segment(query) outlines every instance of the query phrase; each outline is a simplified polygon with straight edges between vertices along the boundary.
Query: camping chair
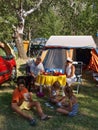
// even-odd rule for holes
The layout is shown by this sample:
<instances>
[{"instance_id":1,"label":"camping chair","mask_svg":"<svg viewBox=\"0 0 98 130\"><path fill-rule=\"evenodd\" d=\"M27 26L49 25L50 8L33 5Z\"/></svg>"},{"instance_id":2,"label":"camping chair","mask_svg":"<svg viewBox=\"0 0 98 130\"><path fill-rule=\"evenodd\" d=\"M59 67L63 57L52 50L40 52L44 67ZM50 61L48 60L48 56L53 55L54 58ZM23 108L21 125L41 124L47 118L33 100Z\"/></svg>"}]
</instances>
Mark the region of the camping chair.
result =
<instances>
[{"instance_id":1,"label":"camping chair","mask_svg":"<svg viewBox=\"0 0 98 130\"><path fill-rule=\"evenodd\" d=\"M83 62L79 61L74 61L73 64L75 67L75 71L76 79L75 84L76 82L76 89L73 91L78 94L79 92L80 85L82 84L82 68Z\"/></svg>"}]
</instances>

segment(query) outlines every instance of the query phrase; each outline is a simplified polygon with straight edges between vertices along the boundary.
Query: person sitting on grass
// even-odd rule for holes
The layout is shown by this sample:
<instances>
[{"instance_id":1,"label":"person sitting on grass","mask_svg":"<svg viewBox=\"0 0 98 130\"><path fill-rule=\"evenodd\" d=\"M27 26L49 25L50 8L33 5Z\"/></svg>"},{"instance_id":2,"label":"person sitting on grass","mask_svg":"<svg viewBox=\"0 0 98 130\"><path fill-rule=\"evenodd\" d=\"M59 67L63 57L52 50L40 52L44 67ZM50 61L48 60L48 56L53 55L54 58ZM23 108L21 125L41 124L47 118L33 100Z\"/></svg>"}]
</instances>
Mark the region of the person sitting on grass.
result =
<instances>
[{"instance_id":1,"label":"person sitting on grass","mask_svg":"<svg viewBox=\"0 0 98 130\"><path fill-rule=\"evenodd\" d=\"M17 88L15 89L13 93L11 106L14 111L25 118L29 120L31 125L34 126L32 125L36 125L36 120L30 115L29 115L22 111L24 109L28 110L32 108L33 107L35 107L42 121L43 120L49 119L47 115L45 114L44 113L39 102L35 101L32 100L32 93L28 92L27 88L25 88L25 81L23 79L19 79L21 80L18 80L17 84Z\"/></svg>"},{"instance_id":2,"label":"person sitting on grass","mask_svg":"<svg viewBox=\"0 0 98 130\"><path fill-rule=\"evenodd\" d=\"M71 116L75 116L77 114L78 110L78 104L76 96L74 95L71 87L67 86L65 86L64 91L65 95L65 99L64 97L63 100L60 102L58 103L61 104L59 108L57 108L57 112L67 115Z\"/></svg>"},{"instance_id":3,"label":"person sitting on grass","mask_svg":"<svg viewBox=\"0 0 98 130\"><path fill-rule=\"evenodd\" d=\"M49 99L51 103L53 103L57 104L61 99L60 92L60 88L61 86L59 81L55 81L51 87L50 90L50 98Z\"/></svg>"}]
</instances>

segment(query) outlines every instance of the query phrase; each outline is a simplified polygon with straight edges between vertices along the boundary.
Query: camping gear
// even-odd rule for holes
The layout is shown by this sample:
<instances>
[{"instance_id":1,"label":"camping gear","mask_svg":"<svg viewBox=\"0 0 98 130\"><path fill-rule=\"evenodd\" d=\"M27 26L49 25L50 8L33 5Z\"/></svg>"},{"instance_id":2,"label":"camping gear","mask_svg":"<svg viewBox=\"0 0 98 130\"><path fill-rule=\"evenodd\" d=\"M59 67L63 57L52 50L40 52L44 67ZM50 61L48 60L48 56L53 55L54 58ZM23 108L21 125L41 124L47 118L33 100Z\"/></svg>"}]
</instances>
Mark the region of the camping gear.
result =
<instances>
[{"instance_id":1,"label":"camping gear","mask_svg":"<svg viewBox=\"0 0 98 130\"><path fill-rule=\"evenodd\" d=\"M74 61L81 62L84 64L80 67L82 71L82 67L84 66L88 67L91 57L92 57L91 50L96 48L96 45L94 41L92 36L87 35L85 36L51 36L47 42L46 41L45 49L42 54L43 66L44 64L45 70L46 68L51 69L51 68L55 70L56 69L62 69L62 71L65 71L65 63L68 57ZM78 79L78 83L82 83L80 82L81 78L81 75ZM79 90L79 87L77 87L77 94ZM98 54L97 57L98 59Z\"/></svg>"},{"instance_id":2,"label":"camping gear","mask_svg":"<svg viewBox=\"0 0 98 130\"><path fill-rule=\"evenodd\" d=\"M92 55L90 52L91 52L91 50L96 48L96 45L94 41L92 36L87 35L85 36L51 36L47 42L46 41L45 50L43 52L41 57L42 57L44 67L47 68L54 68L63 69L63 71L64 71L66 59L69 57L74 60L76 61L80 61L83 62L83 65L88 66L89 63Z\"/></svg>"},{"instance_id":3,"label":"camping gear","mask_svg":"<svg viewBox=\"0 0 98 130\"><path fill-rule=\"evenodd\" d=\"M78 94L79 92L80 86L82 83L82 70L83 62L76 62L74 61L73 63L75 67L75 71L76 79L75 84L76 82L76 90L73 91Z\"/></svg>"}]
</instances>

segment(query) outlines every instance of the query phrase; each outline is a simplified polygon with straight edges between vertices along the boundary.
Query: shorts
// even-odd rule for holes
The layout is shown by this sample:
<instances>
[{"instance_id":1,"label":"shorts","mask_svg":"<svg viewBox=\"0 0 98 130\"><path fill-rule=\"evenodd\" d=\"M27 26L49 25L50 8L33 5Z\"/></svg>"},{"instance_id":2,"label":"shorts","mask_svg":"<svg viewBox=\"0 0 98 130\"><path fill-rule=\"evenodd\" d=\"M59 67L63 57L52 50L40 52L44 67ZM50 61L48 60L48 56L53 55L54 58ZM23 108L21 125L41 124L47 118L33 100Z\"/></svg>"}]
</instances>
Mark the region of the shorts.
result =
<instances>
[{"instance_id":1,"label":"shorts","mask_svg":"<svg viewBox=\"0 0 98 130\"><path fill-rule=\"evenodd\" d=\"M78 111L79 104L78 106L78 104L74 104L71 112L70 111L68 115L70 116L74 116L77 115Z\"/></svg>"},{"instance_id":2,"label":"shorts","mask_svg":"<svg viewBox=\"0 0 98 130\"><path fill-rule=\"evenodd\" d=\"M30 107L27 106L29 106L29 102L25 101L23 101L23 103L18 107L22 110L25 109L26 110L30 110Z\"/></svg>"}]
</instances>

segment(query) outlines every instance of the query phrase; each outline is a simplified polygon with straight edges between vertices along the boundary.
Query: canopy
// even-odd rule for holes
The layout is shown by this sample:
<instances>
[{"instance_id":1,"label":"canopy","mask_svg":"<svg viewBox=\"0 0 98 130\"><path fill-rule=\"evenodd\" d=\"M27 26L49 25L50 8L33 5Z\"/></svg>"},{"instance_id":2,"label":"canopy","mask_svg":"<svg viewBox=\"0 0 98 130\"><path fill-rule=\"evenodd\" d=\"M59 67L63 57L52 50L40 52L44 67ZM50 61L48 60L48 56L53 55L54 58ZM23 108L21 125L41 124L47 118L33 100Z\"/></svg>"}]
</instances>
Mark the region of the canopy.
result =
<instances>
[{"instance_id":1,"label":"canopy","mask_svg":"<svg viewBox=\"0 0 98 130\"><path fill-rule=\"evenodd\" d=\"M51 48L67 48L65 49L70 48L96 48L96 45L92 37L92 36L87 35L85 36L51 36L47 42L46 43L45 47L46 49Z\"/></svg>"}]
</instances>

